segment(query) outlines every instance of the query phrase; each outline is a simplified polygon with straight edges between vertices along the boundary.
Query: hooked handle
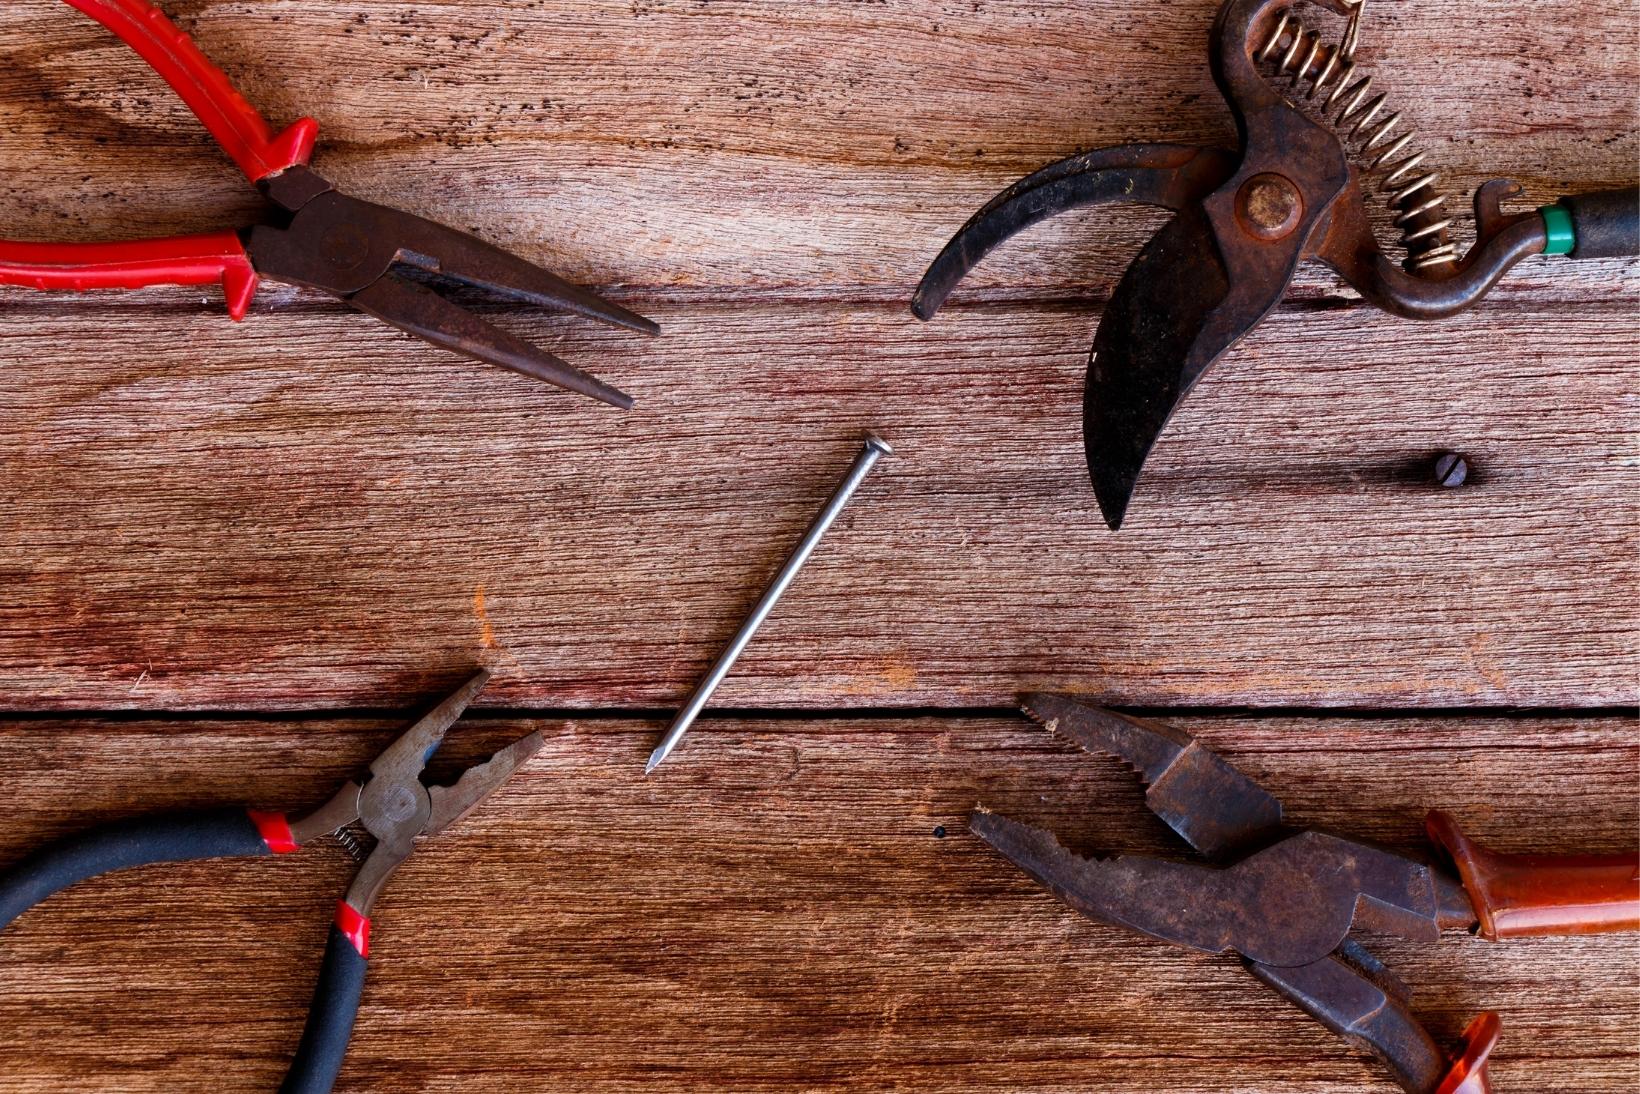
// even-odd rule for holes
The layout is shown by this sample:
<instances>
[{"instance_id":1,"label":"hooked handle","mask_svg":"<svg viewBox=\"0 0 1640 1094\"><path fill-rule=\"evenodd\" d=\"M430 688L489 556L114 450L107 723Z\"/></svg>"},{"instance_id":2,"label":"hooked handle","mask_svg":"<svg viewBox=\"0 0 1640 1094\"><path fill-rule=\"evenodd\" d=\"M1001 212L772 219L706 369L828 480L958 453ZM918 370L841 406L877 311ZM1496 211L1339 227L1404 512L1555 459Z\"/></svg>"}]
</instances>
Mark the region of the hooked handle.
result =
<instances>
[{"instance_id":1,"label":"hooked handle","mask_svg":"<svg viewBox=\"0 0 1640 1094\"><path fill-rule=\"evenodd\" d=\"M319 127L312 118L302 118L276 137L261 114L244 99L229 79L167 17L147 0L65 0L69 5L108 28L134 49L176 92L253 184L291 167L309 162Z\"/></svg>"},{"instance_id":2,"label":"hooked handle","mask_svg":"<svg viewBox=\"0 0 1640 1094\"><path fill-rule=\"evenodd\" d=\"M1549 240L1544 254L1566 254L1574 258L1608 258L1640 255L1640 185L1562 198L1559 203L1541 210Z\"/></svg>"},{"instance_id":3,"label":"hooked handle","mask_svg":"<svg viewBox=\"0 0 1640 1094\"><path fill-rule=\"evenodd\" d=\"M1438 811L1430 813L1425 824L1431 838L1446 849L1455 862L1479 920L1479 934L1490 941L1515 937L1607 933L1640 929L1640 856L1633 854L1603 855L1510 855L1495 853L1467 838L1450 815Z\"/></svg>"}]
</instances>

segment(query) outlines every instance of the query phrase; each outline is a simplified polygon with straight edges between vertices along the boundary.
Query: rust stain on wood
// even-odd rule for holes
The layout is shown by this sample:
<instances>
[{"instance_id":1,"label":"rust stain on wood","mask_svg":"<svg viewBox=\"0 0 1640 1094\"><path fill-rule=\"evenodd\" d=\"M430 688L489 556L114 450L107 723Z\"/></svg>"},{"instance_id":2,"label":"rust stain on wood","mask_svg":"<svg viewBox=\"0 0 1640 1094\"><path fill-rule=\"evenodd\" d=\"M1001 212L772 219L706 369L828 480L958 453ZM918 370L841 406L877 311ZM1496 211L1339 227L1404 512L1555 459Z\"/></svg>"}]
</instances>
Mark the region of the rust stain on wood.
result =
<instances>
[{"instance_id":1,"label":"rust stain on wood","mask_svg":"<svg viewBox=\"0 0 1640 1094\"><path fill-rule=\"evenodd\" d=\"M480 637L481 645L486 649L495 649L497 645L494 629L486 608L486 590L485 585L481 583L476 587L473 598L473 607L474 615L480 626Z\"/></svg>"}]
</instances>

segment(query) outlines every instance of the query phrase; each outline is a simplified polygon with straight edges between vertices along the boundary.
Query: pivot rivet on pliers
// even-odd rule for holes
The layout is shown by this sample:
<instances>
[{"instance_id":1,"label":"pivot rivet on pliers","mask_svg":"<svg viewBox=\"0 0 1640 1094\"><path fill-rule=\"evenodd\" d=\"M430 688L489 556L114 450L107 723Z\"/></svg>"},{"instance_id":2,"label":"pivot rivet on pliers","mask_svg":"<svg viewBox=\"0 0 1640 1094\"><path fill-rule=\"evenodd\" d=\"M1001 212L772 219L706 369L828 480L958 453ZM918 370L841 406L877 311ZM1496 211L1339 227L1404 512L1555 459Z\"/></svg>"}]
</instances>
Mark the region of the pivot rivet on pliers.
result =
<instances>
[{"instance_id":1,"label":"pivot rivet on pliers","mask_svg":"<svg viewBox=\"0 0 1640 1094\"><path fill-rule=\"evenodd\" d=\"M1239 190L1237 205L1239 218L1249 233L1259 239L1274 240L1285 238L1295 230L1303 215L1303 199L1296 185L1288 179L1276 173L1261 173L1249 178Z\"/></svg>"}]
</instances>

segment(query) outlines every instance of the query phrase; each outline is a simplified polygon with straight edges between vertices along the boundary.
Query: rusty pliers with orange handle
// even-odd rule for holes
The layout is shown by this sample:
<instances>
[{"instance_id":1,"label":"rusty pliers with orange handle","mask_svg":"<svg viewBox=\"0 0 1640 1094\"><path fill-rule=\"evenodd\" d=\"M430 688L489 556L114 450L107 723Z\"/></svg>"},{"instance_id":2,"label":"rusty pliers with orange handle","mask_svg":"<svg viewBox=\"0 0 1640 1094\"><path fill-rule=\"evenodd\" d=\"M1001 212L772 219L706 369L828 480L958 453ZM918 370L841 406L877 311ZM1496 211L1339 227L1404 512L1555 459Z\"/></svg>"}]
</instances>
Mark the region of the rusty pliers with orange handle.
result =
<instances>
[{"instance_id":1,"label":"rusty pliers with orange handle","mask_svg":"<svg viewBox=\"0 0 1640 1094\"><path fill-rule=\"evenodd\" d=\"M329 1094L340 1071L363 990L373 904L391 874L412 853L417 836L438 834L456 823L498 790L543 743L539 732L529 734L463 774L449 787L423 785L421 773L451 727L489 679L483 670L393 742L370 766L367 777L346 782L326 804L300 819L240 809L142 818L85 832L46 847L0 877L0 929L60 889L108 872L147 864L236 856L261 856L292 852L309 841L333 832L349 851L364 856L356 877L337 908L308 1020L280 1094ZM350 826L359 824L376 842L368 854Z\"/></svg>"},{"instance_id":2,"label":"rusty pliers with orange handle","mask_svg":"<svg viewBox=\"0 0 1640 1094\"><path fill-rule=\"evenodd\" d=\"M1061 737L1129 764L1147 785L1147 806L1209 863L1176 862L1137 856L1087 859L1066 850L1052 833L981 810L970 819L971 830L1069 905L1096 920L1207 953L1235 953L1252 975L1345 1038L1375 1054L1410 1094L1482 1094L1490 1090L1486 1062L1499 1030L1498 1016L1488 1011L1470 1024L1463 1051L1452 1060L1409 1010L1405 987L1350 936L1362 928L1435 942L1443 929L1463 928L1490 940L1535 935L1599 933L1640 928L1640 856L1514 856L1491 853L1465 837L1447 814L1430 813L1427 831L1452 860L1455 870L1331 833L1286 827L1280 802L1229 763L1177 729L1100 710L1054 695L1030 694L1021 699L1024 710Z\"/></svg>"},{"instance_id":3,"label":"rusty pliers with orange handle","mask_svg":"<svg viewBox=\"0 0 1640 1094\"><path fill-rule=\"evenodd\" d=\"M47 289L134 288L153 285L222 284L233 319L246 315L260 277L320 290L409 334L470 357L507 368L626 409L633 405L630 397L543 350L504 331L418 283L395 274L394 267L410 267L516 300L650 334L659 333L656 324L478 238L401 211L348 197L307 166L317 136L317 122L305 117L277 135L223 74L148 0L63 0L120 36L173 88L230 157L275 207L269 222L251 229L121 243L61 244L0 241L0 283Z\"/></svg>"}]
</instances>

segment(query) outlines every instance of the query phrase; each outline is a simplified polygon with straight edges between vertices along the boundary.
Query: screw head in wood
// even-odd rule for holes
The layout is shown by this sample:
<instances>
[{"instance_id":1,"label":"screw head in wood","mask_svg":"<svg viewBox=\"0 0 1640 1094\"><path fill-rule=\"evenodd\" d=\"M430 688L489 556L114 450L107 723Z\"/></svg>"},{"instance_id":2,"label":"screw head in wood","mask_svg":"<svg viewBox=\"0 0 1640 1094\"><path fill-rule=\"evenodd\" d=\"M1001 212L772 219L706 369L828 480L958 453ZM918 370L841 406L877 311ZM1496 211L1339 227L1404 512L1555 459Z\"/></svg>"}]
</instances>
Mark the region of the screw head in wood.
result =
<instances>
[{"instance_id":1,"label":"screw head in wood","mask_svg":"<svg viewBox=\"0 0 1640 1094\"><path fill-rule=\"evenodd\" d=\"M1434 466L1434 478L1439 485L1446 488L1455 488L1464 485L1468 477L1469 467L1466 458L1455 452L1448 452L1438 456Z\"/></svg>"}]
</instances>

